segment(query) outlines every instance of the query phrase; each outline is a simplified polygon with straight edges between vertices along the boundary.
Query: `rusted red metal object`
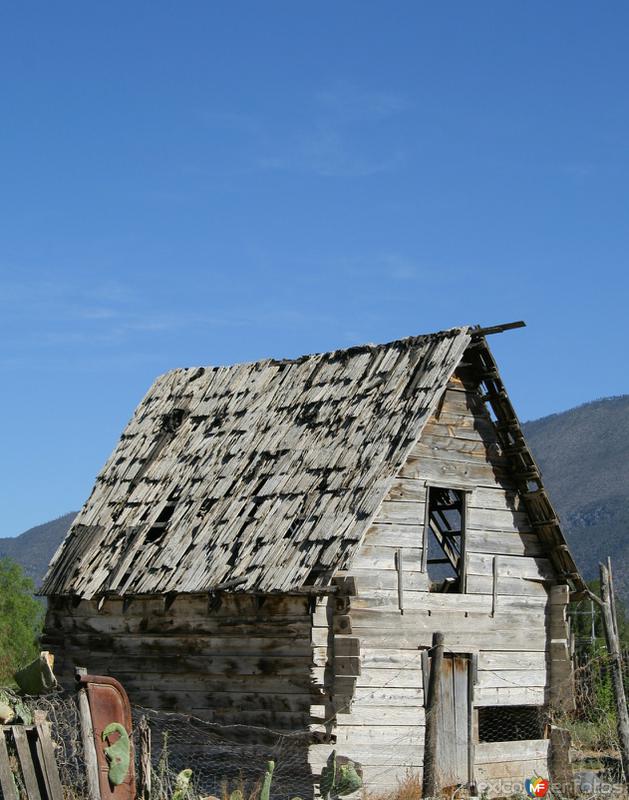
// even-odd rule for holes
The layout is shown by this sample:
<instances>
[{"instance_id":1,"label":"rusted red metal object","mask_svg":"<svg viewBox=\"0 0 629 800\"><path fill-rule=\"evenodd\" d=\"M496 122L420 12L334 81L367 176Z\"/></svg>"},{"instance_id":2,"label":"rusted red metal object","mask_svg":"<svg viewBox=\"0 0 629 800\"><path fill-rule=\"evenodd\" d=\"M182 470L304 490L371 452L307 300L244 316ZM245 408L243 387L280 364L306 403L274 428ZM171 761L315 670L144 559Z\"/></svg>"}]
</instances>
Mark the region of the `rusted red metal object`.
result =
<instances>
[{"instance_id":1,"label":"rusted red metal object","mask_svg":"<svg viewBox=\"0 0 629 800\"><path fill-rule=\"evenodd\" d=\"M129 701L125 690L117 680L108 676L81 675L78 679L81 686L86 688L92 722L98 769L101 800L135 800L135 777L132 735L132 719ZM114 733L107 741L103 741L103 731L112 723L118 723L123 727L129 738L129 767L123 782L117 785L111 782L109 777L110 767L105 751L108 746L113 745L120 734Z\"/></svg>"}]
</instances>

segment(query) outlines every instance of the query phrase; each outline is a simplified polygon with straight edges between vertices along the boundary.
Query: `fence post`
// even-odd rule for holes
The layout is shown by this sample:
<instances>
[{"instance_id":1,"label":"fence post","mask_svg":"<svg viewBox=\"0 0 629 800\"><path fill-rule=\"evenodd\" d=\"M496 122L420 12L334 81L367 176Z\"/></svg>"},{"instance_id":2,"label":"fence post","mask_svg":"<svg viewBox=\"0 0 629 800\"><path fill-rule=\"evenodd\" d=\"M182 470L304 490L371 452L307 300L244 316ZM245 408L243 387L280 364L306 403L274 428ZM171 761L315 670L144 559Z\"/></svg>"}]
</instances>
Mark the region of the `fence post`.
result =
<instances>
[{"instance_id":1,"label":"fence post","mask_svg":"<svg viewBox=\"0 0 629 800\"><path fill-rule=\"evenodd\" d=\"M152 787L151 782L152 772L151 749L151 730L146 715L143 715L139 723L140 752L139 767L139 786L138 797L144 800L150 800Z\"/></svg>"},{"instance_id":2,"label":"fence post","mask_svg":"<svg viewBox=\"0 0 629 800\"><path fill-rule=\"evenodd\" d=\"M89 800L101 800L99 776L92 720L86 689L79 684L78 695L78 702L81 733L86 769L87 784ZM78 667L74 670L77 683L81 676L87 674L87 668Z\"/></svg>"},{"instance_id":3,"label":"fence post","mask_svg":"<svg viewBox=\"0 0 629 800\"><path fill-rule=\"evenodd\" d=\"M615 607L611 579L611 569L600 563L600 572L601 596L603 602L601 606L606 642L611 664L612 681L617 711L617 723L621 758L625 781L629 783L629 716L623 682L622 663L617 629L615 621Z\"/></svg>"},{"instance_id":4,"label":"fence post","mask_svg":"<svg viewBox=\"0 0 629 800\"><path fill-rule=\"evenodd\" d=\"M434 632L432 640L432 657L430 663L430 671L426 707L426 718L422 798L436 798L437 790L437 734L438 730L437 723L437 714L440 697L440 681L443 662L444 644L444 636L442 632Z\"/></svg>"}]
</instances>

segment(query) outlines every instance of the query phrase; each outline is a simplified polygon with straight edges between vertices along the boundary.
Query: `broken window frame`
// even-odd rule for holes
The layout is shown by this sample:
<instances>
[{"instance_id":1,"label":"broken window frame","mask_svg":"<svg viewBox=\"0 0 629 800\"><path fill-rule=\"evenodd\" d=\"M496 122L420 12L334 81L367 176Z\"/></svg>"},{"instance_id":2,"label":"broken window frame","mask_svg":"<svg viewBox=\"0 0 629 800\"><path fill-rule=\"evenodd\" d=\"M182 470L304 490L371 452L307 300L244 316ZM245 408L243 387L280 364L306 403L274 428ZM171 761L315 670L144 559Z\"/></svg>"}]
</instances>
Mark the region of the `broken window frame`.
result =
<instances>
[{"instance_id":1,"label":"broken window frame","mask_svg":"<svg viewBox=\"0 0 629 800\"><path fill-rule=\"evenodd\" d=\"M472 490L468 487L463 487L450 484L440 484L426 483L426 489L422 557L422 570L429 578L431 592L441 592L461 594L466 592L466 532L467 510L469 502L469 496ZM453 548L449 546L438 525L431 518L431 494L435 491L444 491L457 493L460 497L460 542L458 553ZM429 563L449 563L456 574L457 579L454 583L449 578L434 582L430 580ZM437 542L441 554L447 559L431 559L429 552L431 539ZM447 525L447 520L441 515Z\"/></svg>"}]
</instances>

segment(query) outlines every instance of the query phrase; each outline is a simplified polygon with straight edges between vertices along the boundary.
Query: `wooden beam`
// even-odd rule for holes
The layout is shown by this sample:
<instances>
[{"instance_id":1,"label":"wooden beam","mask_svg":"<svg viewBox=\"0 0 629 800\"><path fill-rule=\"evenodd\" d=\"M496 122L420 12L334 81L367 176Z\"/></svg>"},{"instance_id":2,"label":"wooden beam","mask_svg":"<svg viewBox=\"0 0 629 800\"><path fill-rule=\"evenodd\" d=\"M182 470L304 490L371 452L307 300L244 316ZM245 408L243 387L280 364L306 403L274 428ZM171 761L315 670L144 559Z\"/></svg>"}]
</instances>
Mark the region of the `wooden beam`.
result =
<instances>
[{"instance_id":1,"label":"wooden beam","mask_svg":"<svg viewBox=\"0 0 629 800\"><path fill-rule=\"evenodd\" d=\"M397 548L396 553L397 584L398 598L398 606L401 614L405 613L404 612L403 577L403 551L401 548Z\"/></svg>"},{"instance_id":2,"label":"wooden beam","mask_svg":"<svg viewBox=\"0 0 629 800\"><path fill-rule=\"evenodd\" d=\"M424 766L422 796L426 798L437 797L437 784L437 744L441 672L443 663L444 645L444 636L442 632L434 632L432 642L432 651L426 708L426 727L424 753Z\"/></svg>"},{"instance_id":3,"label":"wooden beam","mask_svg":"<svg viewBox=\"0 0 629 800\"><path fill-rule=\"evenodd\" d=\"M0 728L0 786L4 800L18 800L18 795L16 785L10 767L8 751L6 744L4 729Z\"/></svg>"},{"instance_id":4,"label":"wooden beam","mask_svg":"<svg viewBox=\"0 0 629 800\"><path fill-rule=\"evenodd\" d=\"M616 702L618 735L621 758L625 781L629 780L629 716L623 682L622 659L615 621L615 613L610 572L607 566L600 564L600 578L602 601L602 615L608 652L611 662L612 683Z\"/></svg>"},{"instance_id":5,"label":"wooden beam","mask_svg":"<svg viewBox=\"0 0 629 800\"><path fill-rule=\"evenodd\" d=\"M473 338L477 338L500 333L510 330L526 327L525 321L521 320L508 323L485 327L478 326L471 329L470 333Z\"/></svg>"},{"instance_id":6,"label":"wooden beam","mask_svg":"<svg viewBox=\"0 0 629 800\"><path fill-rule=\"evenodd\" d=\"M83 687L78 689L78 702L81 733L86 769L87 787L89 800L101 800L97 757L94 739L93 727L87 694L87 690ZM77 683L81 676L87 674L87 668L78 667L74 670Z\"/></svg>"}]
</instances>

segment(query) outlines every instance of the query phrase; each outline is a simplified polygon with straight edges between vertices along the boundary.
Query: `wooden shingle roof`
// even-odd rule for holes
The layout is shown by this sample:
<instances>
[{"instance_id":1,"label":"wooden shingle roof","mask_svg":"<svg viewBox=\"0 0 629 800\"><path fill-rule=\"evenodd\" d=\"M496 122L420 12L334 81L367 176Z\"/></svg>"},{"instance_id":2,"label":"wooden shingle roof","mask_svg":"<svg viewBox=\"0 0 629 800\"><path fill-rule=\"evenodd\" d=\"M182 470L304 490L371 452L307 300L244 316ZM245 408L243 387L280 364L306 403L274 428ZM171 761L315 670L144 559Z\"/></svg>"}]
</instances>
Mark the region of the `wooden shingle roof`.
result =
<instances>
[{"instance_id":1,"label":"wooden shingle roof","mask_svg":"<svg viewBox=\"0 0 629 800\"><path fill-rule=\"evenodd\" d=\"M433 334L284 361L267 360L228 367L173 370L157 379L136 411L97 481L92 493L51 563L40 593L91 598L102 594L133 595L173 592L199 592L225 588L270 592L326 584L333 572L348 563L397 472L439 400L473 335L467 327Z\"/></svg>"}]
</instances>

